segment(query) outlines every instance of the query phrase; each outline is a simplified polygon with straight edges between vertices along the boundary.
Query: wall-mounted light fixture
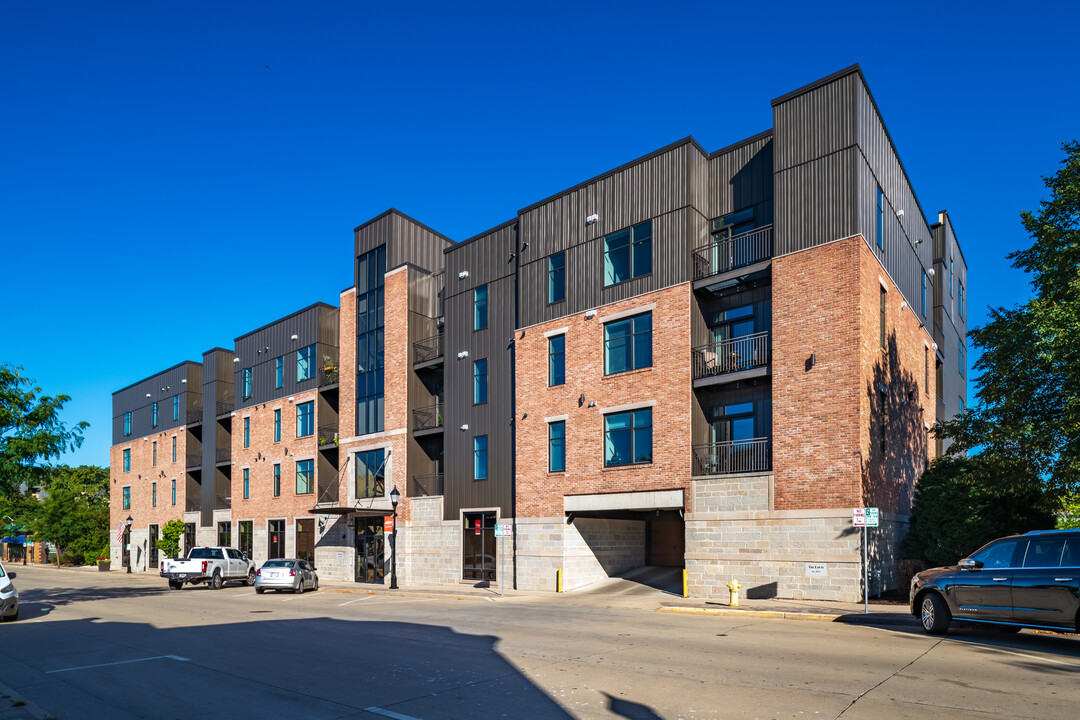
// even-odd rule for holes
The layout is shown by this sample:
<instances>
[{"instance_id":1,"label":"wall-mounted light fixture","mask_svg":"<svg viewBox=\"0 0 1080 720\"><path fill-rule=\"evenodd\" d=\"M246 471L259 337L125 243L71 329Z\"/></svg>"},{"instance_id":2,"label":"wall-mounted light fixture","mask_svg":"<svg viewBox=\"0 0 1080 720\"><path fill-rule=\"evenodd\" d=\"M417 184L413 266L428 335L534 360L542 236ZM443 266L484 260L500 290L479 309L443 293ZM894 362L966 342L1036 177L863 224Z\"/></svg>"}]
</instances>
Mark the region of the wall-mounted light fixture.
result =
<instances>
[{"instance_id":1,"label":"wall-mounted light fixture","mask_svg":"<svg viewBox=\"0 0 1080 720\"><path fill-rule=\"evenodd\" d=\"M469 277L469 271L467 270L463 270L458 273L458 275L459 279L463 279Z\"/></svg>"},{"instance_id":2,"label":"wall-mounted light fixture","mask_svg":"<svg viewBox=\"0 0 1080 720\"><path fill-rule=\"evenodd\" d=\"M187 383L187 379L181 379L181 384L185 384Z\"/></svg>"},{"instance_id":3,"label":"wall-mounted light fixture","mask_svg":"<svg viewBox=\"0 0 1080 720\"><path fill-rule=\"evenodd\" d=\"M597 402L596 401L592 401L590 402L589 402L587 407L592 408L597 406Z\"/></svg>"},{"instance_id":4,"label":"wall-mounted light fixture","mask_svg":"<svg viewBox=\"0 0 1080 720\"><path fill-rule=\"evenodd\" d=\"M240 361L240 359L238 358L234 358L233 361L235 363L239 363Z\"/></svg>"},{"instance_id":5,"label":"wall-mounted light fixture","mask_svg":"<svg viewBox=\"0 0 1080 720\"><path fill-rule=\"evenodd\" d=\"M896 214L897 214L898 217L903 217L905 212L903 209L899 209Z\"/></svg>"},{"instance_id":6,"label":"wall-mounted light fixture","mask_svg":"<svg viewBox=\"0 0 1080 720\"><path fill-rule=\"evenodd\" d=\"M579 407L583 406L585 402L585 397L583 393L579 396L578 403Z\"/></svg>"},{"instance_id":7,"label":"wall-mounted light fixture","mask_svg":"<svg viewBox=\"0 0 1080 720\"><path fill-rule=\"evenodd\" d=\"M299 340L298 339L298 335L297 334L293 334L290 339L293 341Z\"/></svg>"},{"instance_id":8,"label":"wall-mounted light fixture","mask_svg":"<svg viewBox=\"0 0 1080 720\"><path fill-rule=\"evenodd\" d=\"M816 353L811 353L811 354L804 363L804 367L805 371L809 372L816 364Z\"/></svg>"},{"instance_id":9,"label":"wall-mounted light fixture","mask_svg":"<svg viewBox=\"0 0 1080 720\"><path fill-rule=\"evenodd\" d=\"M585 318L587 319L591 319L595 317L597 313L596 314L596 310L588 310L585 314Z\"/></svg>"},{"instance_id":10,"label":"wall-mounted light fixture","mask_svg":"<svg viewBox=\"0 0 1080 720\"><path fill-rule=\"evenodd\" d=\"M457 353L457 357L458 359L462 359L469 356L468 350L464 350Z\"/></svg>"},{"instance_id":11,"label":"wall-mounted light fixture","mask_svg":"<svg viewBox=\"0 0 1080 720\"><path fill-rule=\"evenodd\" d=\"M907 303L905 299L904 301L901 302L900 307L901 310L907 307Z\"/></svg>"},{"instance_id":12,"label":"wall-mounted light fixture","mask_svg":"<svg viewBox=\"0 0 1080 720\"><path fill-rule=\"evenodd\" d=\"M599 218L598 214L593 214L587 216L586 221L587 225L591 225L597 223Z\"/></svg>"},{"instance_id":13,"label":"wall-mounted light fixture","mask_svg":"<svg viewBox=\"0 0 1080 720\"><path fill-rule=\"evenodd\" d=\"M460 430L462 431L466 431L469 429L469 425L468 424L464 424L460 426Z\"/></svg>"},{"instance_id":14,"label":"wall-mounted light fixture","mask_svg":"<svg viewBox=\"0 0 1080 720\"><path fill-rule=\"evenodd\" d=\"M935 342L933 343L932 344L932 349L936 351L938 348L939 347L937 343Z\"/></svg>"},{"instance_id":15,"label":"wall-mounted light fixture","mask_svg":"<svg viewBox=\"0 0 1080 720\"><path fill-rule=\"evenodd\" d=\"M148 398L152 397L151 393L146 393L146 397Z\"/></svg>"},{"instance_id":16,"label":"wall-mounted light fixture","mask_svg":"<svg viewBox=\"0 0 1080 720\"><path fill-rule=\"evenodd\" d=\"M932 268L926 269L926 273L928 277L933 278L935 274L935 270Z\"/></svg>"}]
</instances>

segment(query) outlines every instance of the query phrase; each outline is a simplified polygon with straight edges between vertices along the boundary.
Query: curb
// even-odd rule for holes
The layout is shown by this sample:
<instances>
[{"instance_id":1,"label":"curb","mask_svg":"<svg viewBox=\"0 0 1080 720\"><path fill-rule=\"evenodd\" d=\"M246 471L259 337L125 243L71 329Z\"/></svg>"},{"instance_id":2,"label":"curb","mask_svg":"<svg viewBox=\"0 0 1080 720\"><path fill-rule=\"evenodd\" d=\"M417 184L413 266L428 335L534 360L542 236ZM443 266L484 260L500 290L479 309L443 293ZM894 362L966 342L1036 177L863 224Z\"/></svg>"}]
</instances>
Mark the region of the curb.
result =
<instances>
[{"instance_id":1,"label":"curb","mask_svg":"<svg viewBox=\"0 0 1080 720\"><path fill-rule=\"evenodd\" d=\"M705 608L674 606L661 606L658 611L663 612L704 615L756 617L775 619L841 623L855 625L879 625L918 626L918 620L914 617L898 613L884 613L861 614L854 613L840 614L783 611L749 610L726 608Z\"/></svg>"},{"instance_id":2,"label":"curb","mask_svg":"<svg viewBox=\"0 0 1080 720\"><path fill-rule=\"evenodd\" d=\"M0 683L0 718L14 720L21 716L35 720L49 720L54 717L7 686ZM5 707L5 703L10 703L10 707Z\"/></svg>"}]
</instances>

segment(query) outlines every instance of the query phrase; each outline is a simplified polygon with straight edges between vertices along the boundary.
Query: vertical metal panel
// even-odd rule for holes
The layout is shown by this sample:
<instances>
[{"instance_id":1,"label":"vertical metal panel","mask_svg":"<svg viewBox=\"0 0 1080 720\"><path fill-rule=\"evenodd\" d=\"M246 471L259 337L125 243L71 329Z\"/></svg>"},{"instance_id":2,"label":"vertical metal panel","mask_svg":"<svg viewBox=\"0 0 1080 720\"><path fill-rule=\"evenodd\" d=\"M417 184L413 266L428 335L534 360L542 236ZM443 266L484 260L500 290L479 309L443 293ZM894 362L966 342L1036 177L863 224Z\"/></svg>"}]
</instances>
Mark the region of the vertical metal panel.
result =
<instances>
[{"instance_id":1,"label":"vertical metal panel","mask_svg":"<svg viewBox=\"0 0 1080 720\"><path fill-rule=\"evenodd\" d=\"M774 253L778 256L794 252L852 235L856 232L854 200L857 196L854 169L855 148L850 148L775 174L775 216Z\"/></svg>"},{"instance_id":2,"label":"vertical metal panel","mask_svg":"<svg viewBox=\"0 0 1080 720\"><path fill-rule=\"evenodd\" d=\"M398 211L392 209L355 229L354 258L382 245L387 245L387 270L392 269L409 262L430 272L437 272L443 268L443 250L453 245L453 241Z\"/></svg>"},{"instance_id":3,"label":"vertical metal panel","mask_svg":"<svg viewBox=\"0 0 1080 720\"><path fill-rule=\"evenodd\" d=\"M774 105L775 171L779 173L826 156L852 146L856 143L856 123L854 93L858 81L858 72L852 72L828 83Z\"/></svg>"},{"instance_id":4,"label":"vertical metal panel","mask_svg":"<svg viewBox=\"0 0 1080 720\"><path fill-rule=\"evenodd\" d=\"M774 144L771 134L733 148L729 151L714 154L709 160L709 183L710 191L707 214L710 219L763 203L767 214L758 220L760 225L773 223L772 206L767 202L773 198Z\"/></svg>"},{"instance_id":5,"label":"vertical metal panel","mask_svg":"<svg viewBox=\"0 0 1080 720\"><path fill-rule=\"evenodd\" d=\"M122 444L147 435L172 430L187 424L187 410L201 407L202 367L200 363L188 361L175 366L113 393L112 444ZM128 412L132 412L132 433L128 436L123 435L124 415ZM172 418L172 397L179 394L180 399L179 418L175 422ZM152 424L152 402L159 402L159 422L155 428Z\"/></svg>"}]
</instances>

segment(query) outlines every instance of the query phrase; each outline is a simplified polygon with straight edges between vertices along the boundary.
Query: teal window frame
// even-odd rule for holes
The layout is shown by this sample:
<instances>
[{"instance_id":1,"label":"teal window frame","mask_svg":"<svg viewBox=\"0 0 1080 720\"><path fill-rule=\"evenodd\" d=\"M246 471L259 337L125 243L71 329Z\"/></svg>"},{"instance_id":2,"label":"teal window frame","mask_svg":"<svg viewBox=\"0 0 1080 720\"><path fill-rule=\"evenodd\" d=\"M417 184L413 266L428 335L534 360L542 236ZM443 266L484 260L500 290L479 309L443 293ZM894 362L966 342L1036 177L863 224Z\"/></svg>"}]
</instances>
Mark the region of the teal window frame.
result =
<instances>
[{"instance_id":1,"label":"teal window frame","mask_svg":"<svg viewBox=\"0 0 1080 720\"><path fill-rule=\"evenodd\" d=\"M250 479L249 468L243 468L243 499L250 499Z\"/></svg>"},{"instance_id":2,"label":"teal window frame","mask_svg":"<svg viewBox=\"0 0 1080 720\"><path fill-rule=\"evenodd\" d=\"M648 407L622 412L604 415L604 467L612 467L653 463L652 407ZM628 450L624 458L623 448Z\"/></svg>"},{"instance_id":3,"label":"teal window frame","mask_svg":"<svg viewBox=\"0 0 1080 720\"><path fill-rule=\"evenodd\" d=\"M152 481L152 507L157 507L157 483Z\"/></svg>"},{"instance_id":4,"label":"teal window frame","mask_svg":"<svg viewBox=\"0 0 1080 720\"><path fill-rule=\"evenodd\" d=\"M252 397L253 391L253 379L252 368L249 367L242 370L242 399L248 399Z\"/></svg>"},{"instance_id":5,"label":"teal window frame","mask_svg":"<svg viewBox=\"0 0 1080 720\"><path fill-rule=\"evenodd\" d=\"M481 435L479 436L474 436L474 447L473 451L474 455L474 480L488 480L488 435Z\"/></svg>"},{"instance_id":6,"label":"teal window frame","mask_svg":"<svg viewBox=\"0 0 1080 720\"><path fill-rule=\"evenodd\" d=\"M385 494L385 449L375 449L355 453L354 472L354 483L356 499L382 498Z\"/></svg>"},{"instance_id":7,"label":"teal window frame","mask_svg":"<svg viewBox=\"0 0 1080 720\"><path fill-rule=\"evenodd\" d=\"M314 401L296 404L296 436L297 438L310 436L314 434Z\"/></svg>"},{"instance_id":8,"label":"teal window frame","mask_svg":"<svg viewBox=\"0 0 1080 720\"><path fill-rule=\"evenodd\" d=\"M177 439L174 435L172 438L172 461L173 463L177 462Z\"/></svg>"},{"instance_id":9,"label":"teal window frame","mask_svg":"<svg viewBox=\"0 0 1080 720\"><path fill-rule=\"evenodd\" d=\"M281 468L280 464L273 464L273 497L280 497L281 491L280 483L281 481Z\"/></svg>"},{"instance_id":10,"label":"teal window frame","mask_svg":"<svg viewBox=\"0 0 1080 720\"><path fill-rule=\"evenodd\" d=\"M243 420L243 448L250 448L250 417L245 417Z\"/></svg>"},{"instance_id":11,"label":"teal window frame","mask_svg":"<svg viewBox=\"0 0 1080 720\"><path fill-rule=\"evenodd\" d=\"M604 324L604 376L625 372L652 367L652 312L647 312Z\"/></svg>"},{"instance_id":12,"label":"teal window frame","mask_svg":"<svg viewBox=\"0 0 1080 720\"><path fill-rule=\"evenodd\" d=\"M299 460L295 463L296 481L296 494L301 495L312 494L314 491L314 476L315 472L313 459Z\"/></svg>"},{"instance_id":13,"label":"teal window frame","mask_svg":"<svg viewBox=\"0 0 1080 720\"><path fill-rule=\"evenodd\" d=\"M487 404L488 400L488 378L487 359L484 358L473 361L473 405Z\"/></svg>"},{"instance_id":14,"label":"teal window frame","mask_svg":"<svg viewBox=\"0 0 1080 720\"><path fill-rule=\"evenodd\" d=\"M555 421L549 423L549 437L548 441L549 459L549 472L565 472L566 468L566 421Z\"/></svg>"},{"instance_id":15,"label":"teal window frame","mask_svg":"<svg viewBox=\"0 0 1080 720\"><path fill-rule=\"evenodd\" d=\"M123 449L123 466L124 472L130 472L131 466L131 449Z\"/></svg>"},{"instance_id":16,"label":"teal window frame","mask_svg":"<svg viewBox=\"0 0 1080 720\"><path fill-rule=\"evenodd\" d=\"M126 510L130 510L131 504L131 490L130 486L124 486L123 490L122 509Z\"/></svg>"},{"instance_id":17,"label":"teal window frame","mask_svg":"<svg viewBox=\"0 0 1080 720\"><path fill-rule=\"evenodd\" d=\"M123 432L124 436L130 436L132 433L132 412L129 411L124 413L124 423Z\"/></svg>"},{"instance_id":18,"label":"teal window frame","mask_svg":"<svg viewBox=\"0 0 1080 720\"><path fill-rule=\"evenodd\" d=\"M604 237L604 287L613 286L652 273L652 221L648 220Z\"/></svg>"},{"instance_id":19,"label":"teal window frame","mask_svg":"<svg viewBox=\"0 0 1080 720\"><path fill-rule=\"evenodd\" d=\"M565 360L565 335L560 334L548 338L549 382L549 387L564 385L566 381Z\"/></svg>"},{"instance_id":20,"label":"teal window frame","mask_svg":"<svg viewBox=\"0 0 1080 720\"><path fill-rule=\"evenodd\" d=\"M564 301L566 296L565 289L566 269L565 264L566 260L564 251L550 255L548 258L548 292L547 303L552 304Z\"/></svg>"},{"instance_id":21,"label":"teal window frame","mask_svg":"<svg viewBox=\"0 0 1080 720\"><path fill-rule=\"evenodd\" d=\"M297 382L305 381L314 377L315 351L315 343L296 350L297 372Z\"/></svg>"},{"instance_id":22,"label":"teal window frame","mask_svg":"<svg viewBox=\"0 0 1080 720\"><path fill-rule=\"evenodd\" d=\"M152 467L157 467L157 441L152 441Z\"/></svg>"},{"instance_id":23,"label":"teal window frame","mask_svg":"<svg viewBox=\"0 0 1080 720\"><path fill-rule=\"evenodd\" d=\"M281 389L283 386L283 364L284 356L279 356L274 359L275 389Z\"/></svg>"},{"instance_id":24,"label":"teal window frame","mask_svg":"<svg viewBox=\"0 0 1080 720\"><path fill-rule=\"evenodd\" d=\"M883 191L881 187L877 185L876 202L876 244L879 249L884 250L884 207L885 203Z\"/></svg>"},{"instance_id":25,"label":"teal window frame","mask_svg":"<svg viewBox=\"0 0 1080 720\"><path fill-rule=\"evenodd\" d=\"M173 396L172 401L172 421L179 421L179 394Z\"/></svg>"},{"instance_id":26,"label":"teal window frame","mask_svg":"<svg viewBox=\"0 0 1080 720\"><path fill-rule=\"evenodd\" d=\"M281 442L281 409L274 409L274 442Z\"/></svg>"},{"instance_id":27,"label":"teal window frame","mask_svg":"<svg viewBox=\"0 0 1080 720\"><path fill-rule=\"evenodd\" d=\"M158 427L159 421L159 405L157 401L152 402L151 409L151 415L152 427Z\"/></svg>"},{"instance_id":28,"label":"teal window frame","mask_svg":"<svg viewBox=\"0 0 1080 720\"><path fill-rule=\"evenodd\" d=\"M473 294L474 316L474 331L488 328L488 287L486 284L474 288Z\"/></svg>"},{"instance_id":29,"label":"teal window frame","mask_svg":"<svg viewBox=\"0 0 1080 720\"><path fill-rule=\"evenodd\" d=\"M174 507L176 504L176 481L174 478L171 482L171 503Z\"/></svg>"}]
</instances>

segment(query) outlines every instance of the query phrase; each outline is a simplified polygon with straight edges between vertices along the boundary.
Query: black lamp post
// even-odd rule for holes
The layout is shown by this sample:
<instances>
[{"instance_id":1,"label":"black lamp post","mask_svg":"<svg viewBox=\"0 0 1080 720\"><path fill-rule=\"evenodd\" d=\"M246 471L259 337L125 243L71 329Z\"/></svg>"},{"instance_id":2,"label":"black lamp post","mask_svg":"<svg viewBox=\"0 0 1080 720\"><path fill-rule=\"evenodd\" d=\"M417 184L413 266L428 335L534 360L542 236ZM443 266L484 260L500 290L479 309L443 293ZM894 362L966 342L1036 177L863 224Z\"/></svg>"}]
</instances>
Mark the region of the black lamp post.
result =
<instances>
[{"instance_id":1,"label":"black lamp post","mask_svg":"<svg viewBox=\"0 0 1080 720\"><path fill-rule=\"evenodd\" d=\"M127 573L131 574L132 570L131 569L130 544L130 534L133 521L132 517L130 515L125 519L126 532L125 530L124 546L122 549L122 553L127 552Z\"/></svg>"},{"instance_id":2,"label":"black lamp post","mask_svg":"<svg viewBox=\"0 0 1080 720\"><path fill-rule=\"evenodd\" d=\"M396 559L397 553L396 549L397 539L397 533L396 510L401 495L395 486L390 493L390 498L393 510L393 527L391 544L392 554L391 580L390 589L398 589L396 571Z\"/></svg>"}]
</instances>

